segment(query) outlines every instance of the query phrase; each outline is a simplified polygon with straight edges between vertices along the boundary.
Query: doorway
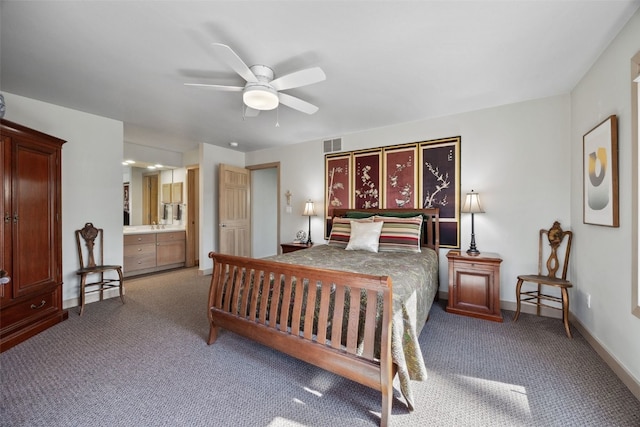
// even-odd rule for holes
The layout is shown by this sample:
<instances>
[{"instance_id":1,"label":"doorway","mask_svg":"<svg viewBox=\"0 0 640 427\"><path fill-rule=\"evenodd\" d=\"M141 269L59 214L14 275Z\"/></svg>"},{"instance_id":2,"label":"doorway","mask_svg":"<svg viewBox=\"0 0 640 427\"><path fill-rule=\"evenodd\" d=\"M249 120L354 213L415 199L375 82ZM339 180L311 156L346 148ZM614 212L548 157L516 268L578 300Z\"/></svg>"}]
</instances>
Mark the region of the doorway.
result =
<instances>
[{"instance_id":1,"label":"doorway","mask_svg":"<svg viewBox=\"0 0 640 427\"><path fill-rule=\"evenodd\" d=\"M200 232L199 213L200 209L199 194L199 167L187 167L186 183L187 189L187 202L188 206L187 210L186 233L186 250L185 267L199 266L199 249L200 243L199 238Z\"/></svg>"},{"instance_id":2,"label":"doorway","mask_svg":"<svg viewBox=\"0 0 640 427\"><path fill-rule=\"evenodd\" d=\"M158 193L159 173L154 173L152 174L147 174L143 176L142 189L142 193L143 197L142 202L142 224L147 225L154 224L158 224Z\"/></svg>"},{"instance_id":3,"label":"doorway","mask_svg":"<svg viewBox=\"0 0 640 427\"><path fill-rule=\"evenodd\" d=\"M280 217L279 212L280 176L280 162L272 163L246 167L251 171L251 189L250 193L251 203L251 239L252 257L261 258L279 254Z\"/></svg>"}]
</instances>

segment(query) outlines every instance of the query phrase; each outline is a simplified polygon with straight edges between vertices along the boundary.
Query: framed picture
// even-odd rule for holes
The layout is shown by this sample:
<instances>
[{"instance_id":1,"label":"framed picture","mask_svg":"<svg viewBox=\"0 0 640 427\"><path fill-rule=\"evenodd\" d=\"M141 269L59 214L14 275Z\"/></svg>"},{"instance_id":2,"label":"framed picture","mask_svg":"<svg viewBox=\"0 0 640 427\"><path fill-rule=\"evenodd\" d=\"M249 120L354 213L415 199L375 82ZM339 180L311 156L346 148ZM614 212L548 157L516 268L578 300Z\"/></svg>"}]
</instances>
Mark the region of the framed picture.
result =
<instances>
[{"instance_id":1,"label":"framed picture","mask_svg":"<svg viewBox=\"0 0 640 427\"><path fill-rule=\"evenodd\" d=\"M617 117L613 114L583 136L583 223L614 227L619 227L618 162L617 131Z\"/></svg>"},{"instance_id":2,"label":"framed picture","mask_svg":"<svg viewBox=\"0 0 640 427\"><path fill-rule=\"evenodd\" d=\"M353 153L354 188L353 193L353 204L356 209L368 209L381 207L381 192L380 188L382 169L382 149L375 149L356 152Z\"/></svg>"},{"instance_id":3,"label":"framed picture","mask_svg":"<svg viewBox=\"0 0 640 427\"><path fill-rule=\"evenodd\" d=\"M440 208L440 246L446 248L460 248L459 214L460 210L460 137L449 138L420 142L419 147L419 169L420 201L423 208Z\"/></svg>"},{"instance_id":4,"label":"framed picture","mask_svg":"<svg viewBox=\"0 0 640 427\"><path fill-rule=\"evenodd\" d=\"M333 214L333 209L340 208L352 208L351 199L352 190L351 183L351 161L352 157L351 153L342 153L335 155L325 155L325 198L325 238L328 239L330 232L330 228L329 224Z\"/></svg>"},{"instance_id":5,"label":"framed picture","mask_svg":"<svg viewBox=\"0 0 640 427\"><path fill-rule=\"evenodd\" d=\"M417 169L418 148L417 144L408 145L385 147L383 151L383 178L384 182L383 195L383 207L386 209L414 209L418 207L418 176Z\"/></svg>"}]
</instances>

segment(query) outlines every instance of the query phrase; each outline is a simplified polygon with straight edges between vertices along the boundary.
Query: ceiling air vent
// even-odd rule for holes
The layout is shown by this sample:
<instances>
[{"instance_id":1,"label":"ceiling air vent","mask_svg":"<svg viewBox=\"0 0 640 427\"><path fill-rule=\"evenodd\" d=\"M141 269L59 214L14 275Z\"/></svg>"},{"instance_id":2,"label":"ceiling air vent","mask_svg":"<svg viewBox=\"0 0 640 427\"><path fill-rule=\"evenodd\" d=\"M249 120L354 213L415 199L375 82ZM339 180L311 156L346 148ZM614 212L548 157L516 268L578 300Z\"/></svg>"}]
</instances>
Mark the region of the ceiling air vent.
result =
<instances>
[{"instance_id":1,"label":"ceiling air vent","mask_svg":"<svg viewBox=\"0 0 640 427\"><path fill-rule=\"evenodd\" d=\"M340 138L336 138L334 139L328 140L324 140L323 143L323 152L326 153L332 152L339 151L342 149L342 139Z\"/></svg>"}]
</instances>

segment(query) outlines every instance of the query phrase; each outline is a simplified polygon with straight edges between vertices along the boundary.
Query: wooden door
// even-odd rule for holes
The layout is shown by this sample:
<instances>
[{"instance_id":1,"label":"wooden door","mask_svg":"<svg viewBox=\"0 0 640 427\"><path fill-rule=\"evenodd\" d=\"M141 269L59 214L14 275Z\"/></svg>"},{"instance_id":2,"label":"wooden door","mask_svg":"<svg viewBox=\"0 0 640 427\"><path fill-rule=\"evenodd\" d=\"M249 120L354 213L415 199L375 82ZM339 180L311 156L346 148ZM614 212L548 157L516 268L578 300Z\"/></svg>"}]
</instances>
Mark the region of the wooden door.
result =
<instances>
[{"instance_id":1,"label":"wooden door","mask_svg":"<svg viewBox=\"0 0 640 427\"><path fill-rule=\"evenodd\" d=\"M0 164L2 167L0 174L0 213L2 217L0 225L0 269L5 271L8 277L12 278L11 241L11 225L12 219L11 200L9 196L11 189L10 161L11 138L3 136L0 140ZM0 307L6 301L10 301L12 297L11 286L11 282L4 284L0 284Z\"/></svg>"},{"instance_id":2,"label":"wooden door","mask_svg":"<svg viewBox=\"0 0 640 427\"><path fill-rule=\"evenodd\" d=\"M199 168L189 168L187 171L187 212L186 235L186 255L185 266L188 267L199 265Z\"/></svg>"},{"instance_id":3,"label":"wooden door","mask_svg":"<svg viewBox=\"0 0 640 427\"><path fill-rule=\"evenodd\" d=\"M158 174L143 175L143 208L142 223L146 225L151 224L158 224L159 201L158 203L159 193Z\"/></svg>"},{"instance_id":4,"label":"wooden door","mask_svg":"<svg viewBox=\"0 0 640 427\"><path fill-rule=\"evenodd\" d=\"M251 253L250 236L250 170L228 165L220 164L219 175L219 252L223 253L248 257Z\"/></svg>"}]
</instances>

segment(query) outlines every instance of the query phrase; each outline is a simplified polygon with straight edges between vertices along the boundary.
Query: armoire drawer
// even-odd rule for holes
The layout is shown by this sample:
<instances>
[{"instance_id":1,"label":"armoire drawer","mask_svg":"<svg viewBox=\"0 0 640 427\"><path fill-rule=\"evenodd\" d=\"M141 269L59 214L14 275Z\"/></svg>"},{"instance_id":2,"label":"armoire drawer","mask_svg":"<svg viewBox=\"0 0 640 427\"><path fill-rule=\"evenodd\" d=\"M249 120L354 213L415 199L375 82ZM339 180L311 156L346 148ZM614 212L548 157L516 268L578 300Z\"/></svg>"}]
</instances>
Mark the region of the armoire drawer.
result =
<instances>
[{"instance_id":1,"label":"armoire drawer","mask_svg":"<svg viewBox=\"0 0 640 427\"><path fill-rule=\"evenodd\" d=\"M0 324L3 332L8 329L14 324L18 323L23 324L27 324L61 308L56 307L56 290L50 292L41 294L28 298L23 301L2 309L0 316Z\"/></svg>"}]
</instances>

